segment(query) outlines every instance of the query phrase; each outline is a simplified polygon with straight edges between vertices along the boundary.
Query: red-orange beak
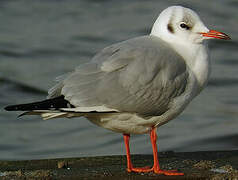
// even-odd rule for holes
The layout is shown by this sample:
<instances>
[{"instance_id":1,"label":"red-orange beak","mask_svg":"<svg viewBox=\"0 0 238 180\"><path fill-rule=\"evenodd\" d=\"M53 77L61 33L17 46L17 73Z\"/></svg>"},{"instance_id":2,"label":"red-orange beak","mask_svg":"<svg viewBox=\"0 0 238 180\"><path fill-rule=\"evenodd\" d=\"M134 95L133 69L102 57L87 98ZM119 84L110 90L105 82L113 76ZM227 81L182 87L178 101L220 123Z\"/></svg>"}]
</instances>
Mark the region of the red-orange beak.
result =
<instances>
[{"instance_id":1,"label":"red-orange beak","mask_svg":"<svg viewBox=\"0 0 238 180\"><path fill-rule=\"evenodd\" d=\"M205 33L201 32L200 34L204 36L205 37L215 38L219 39L230 40L231 39L227 34L213 30L208 31L210 32Z\"/></svg>"}]
</instances>

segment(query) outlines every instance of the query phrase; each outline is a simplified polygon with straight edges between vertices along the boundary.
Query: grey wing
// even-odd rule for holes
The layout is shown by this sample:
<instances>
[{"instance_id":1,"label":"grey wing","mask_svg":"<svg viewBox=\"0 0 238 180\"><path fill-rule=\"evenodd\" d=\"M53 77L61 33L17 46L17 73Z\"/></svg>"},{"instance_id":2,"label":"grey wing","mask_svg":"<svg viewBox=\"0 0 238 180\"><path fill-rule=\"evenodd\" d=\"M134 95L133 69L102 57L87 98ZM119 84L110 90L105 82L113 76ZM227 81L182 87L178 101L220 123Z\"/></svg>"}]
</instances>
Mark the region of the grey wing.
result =
<instances>
[{"instance_id":1,"label":"grey wing","mask_svg":"<svg viewBox=\"0 0 238 180\"><path fill-rule=\"evenodd\" d=\"M186 88L188 76L188 72L184 60L165 43L156 37L150 36L144 36L110 46L104 49L93 58L91 62L78 67L75 71L60 81L49 93L49 98L63 94L70 103L77 107L105 106L123 112L133 112L148 115L160 115L167 111L169 103L174 98L182 94Z\"/></svg>"}]
</instances>

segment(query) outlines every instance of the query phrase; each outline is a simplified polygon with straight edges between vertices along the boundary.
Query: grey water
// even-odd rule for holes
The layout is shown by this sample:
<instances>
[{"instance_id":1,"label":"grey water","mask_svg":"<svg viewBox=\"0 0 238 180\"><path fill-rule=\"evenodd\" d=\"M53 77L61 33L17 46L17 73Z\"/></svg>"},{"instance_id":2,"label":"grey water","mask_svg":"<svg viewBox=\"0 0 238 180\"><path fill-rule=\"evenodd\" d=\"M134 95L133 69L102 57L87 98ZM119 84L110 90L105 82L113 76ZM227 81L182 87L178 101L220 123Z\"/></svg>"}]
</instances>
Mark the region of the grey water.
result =
<instances>
[{"instance_id":1,"label":"grey water","mask_svg":"<svg viewBox=\"0 0 238 180\"><path fill-rule=\"evenodd\" d=\"M238 149L238 20L238 0L222 0L212 1L202 0L198 1L186 0L174 1L140 0L122 1L110 0L56 0L43 0L39 1L25 0L1 0L0 5L0 160L31 159L89 156L125 154L122 135L103 129L92 124L84 118L62 119L43 121L40 117L32 116L17 118L18 113L4 111L3 107L10 104L23 103L45 99L48 89L53 86L55 77L71 71L77 66L90 60L95 53L108 45L137 36L148 34L153 23L161 11L170 5L182 5L194 9L209 28L227 33L232 37L232 41L224 41L214 40L210 42L212 65L212 71L211 78L207 87L188 107L178 118L157 129L159 151L196 151L219 150L231 150ZM148 154L152 152L148 135L136 135L131 138L132 153L139 154Z\"/></svg>"}]
</instances>

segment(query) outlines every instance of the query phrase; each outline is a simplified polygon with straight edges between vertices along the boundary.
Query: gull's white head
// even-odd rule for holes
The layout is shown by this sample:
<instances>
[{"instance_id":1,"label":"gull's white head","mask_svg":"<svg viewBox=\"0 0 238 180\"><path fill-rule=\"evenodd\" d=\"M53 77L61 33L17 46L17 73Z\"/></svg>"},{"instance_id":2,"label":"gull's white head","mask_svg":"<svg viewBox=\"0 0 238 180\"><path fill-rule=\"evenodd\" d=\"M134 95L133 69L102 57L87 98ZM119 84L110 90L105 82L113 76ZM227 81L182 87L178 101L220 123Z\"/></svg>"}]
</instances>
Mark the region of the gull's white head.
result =
<instances>
[{"instance_id":1,"label":"gull's white head","mask_svg":"<svg viewBox=\"0 0 238 180\"><path fill-rule=\"evenodd\" d=\"M180 6L172 6L170 7L169 7L163 11L161 13L154 24L152 30L151 35L157 36L166 41L167 42L190 43L202 43L203 40L208 39L214 38L223 39L231 39L225 34L217 31L211 30L208 29L203 23L200 19L198 15L192 10L191 9Z\"/></svg>"}]
</instances>

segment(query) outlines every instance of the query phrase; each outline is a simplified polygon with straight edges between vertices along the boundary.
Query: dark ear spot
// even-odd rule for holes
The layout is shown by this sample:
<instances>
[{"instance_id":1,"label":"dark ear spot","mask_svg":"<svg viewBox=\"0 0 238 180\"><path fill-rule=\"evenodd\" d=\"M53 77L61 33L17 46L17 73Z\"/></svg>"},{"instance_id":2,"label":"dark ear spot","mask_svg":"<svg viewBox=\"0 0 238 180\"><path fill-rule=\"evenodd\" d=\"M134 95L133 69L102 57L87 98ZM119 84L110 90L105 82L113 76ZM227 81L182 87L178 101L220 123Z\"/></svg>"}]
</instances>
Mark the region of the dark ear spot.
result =
<instances>
[{"instance_id":1,"label":"dark ear spot","mask_svg":"<svg viewBox=\"0 0 238 180\"><path fill-rule=\"evenodd\" d=\"M170 22L167 26L168 30L172 33L174 33L174 29L171 23Z\"/></svg>"}]
</instances>

